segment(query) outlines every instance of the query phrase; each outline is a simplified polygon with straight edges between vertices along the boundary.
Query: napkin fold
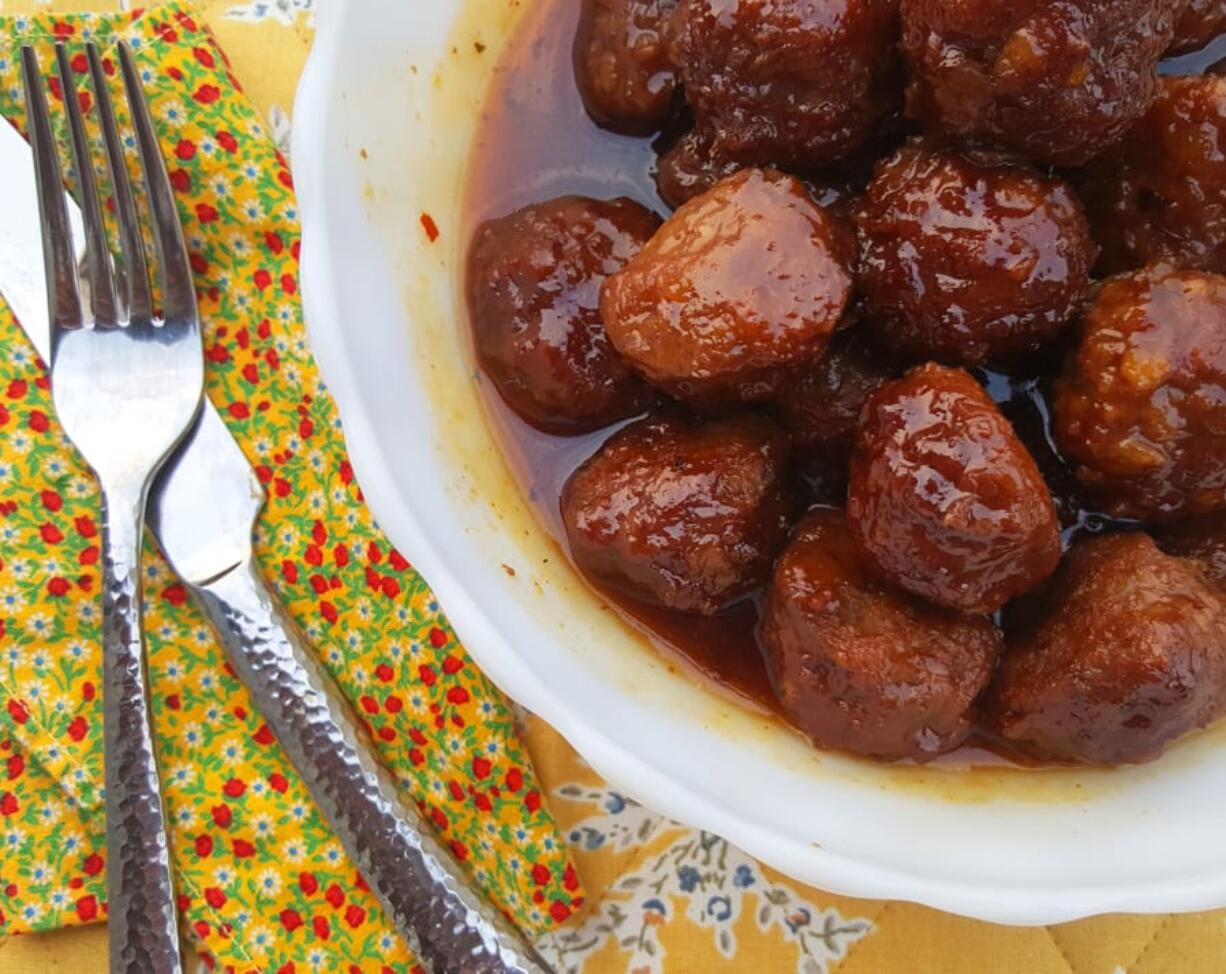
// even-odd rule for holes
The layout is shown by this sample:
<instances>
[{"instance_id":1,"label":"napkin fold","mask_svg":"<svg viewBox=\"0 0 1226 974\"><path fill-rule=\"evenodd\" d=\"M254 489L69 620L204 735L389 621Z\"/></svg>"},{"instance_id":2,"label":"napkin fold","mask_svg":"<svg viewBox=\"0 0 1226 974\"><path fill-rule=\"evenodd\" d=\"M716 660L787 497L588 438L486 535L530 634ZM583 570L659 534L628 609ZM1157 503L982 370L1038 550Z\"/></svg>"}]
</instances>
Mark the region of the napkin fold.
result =
<instances>
[{"instance_id":1,"label":"napkin fold","mask_svg":"<svg viewBox=\"0 0 1226 974\"><path fill-rule=\"evenodd\" d=\"M129 40L143 78L179 205L204 321L208 395L254 466L269 498L255 536L260 565L370 729L383 757L478 885L525 930L536 935L567 919L583 902L575 870L553 824L507 704L465 654L426 584L374 524L346 458L339 417L310 355L298 292L298 217L289 170L210 32L189 4L172 3L130 13L0 17L0 115L25 128L16 49L34 43L49 78L55 42L100 44L112 74L114 43ZM0 935L98 920L105 914L102 719L99 672L98 501L95 483L56 425L44 367L0 301ZM158 747L183 920L208 962L239 971L409 972L415 965L230 670L214 637L151 544L145 555L145 620ZM78 95L92 127L95 109L83 85ZM119 83L111 94L126 124ZM52 79L53 109L65 95ZM85 59L69 49L84 81Z\"/></svg>"}]
</instances>

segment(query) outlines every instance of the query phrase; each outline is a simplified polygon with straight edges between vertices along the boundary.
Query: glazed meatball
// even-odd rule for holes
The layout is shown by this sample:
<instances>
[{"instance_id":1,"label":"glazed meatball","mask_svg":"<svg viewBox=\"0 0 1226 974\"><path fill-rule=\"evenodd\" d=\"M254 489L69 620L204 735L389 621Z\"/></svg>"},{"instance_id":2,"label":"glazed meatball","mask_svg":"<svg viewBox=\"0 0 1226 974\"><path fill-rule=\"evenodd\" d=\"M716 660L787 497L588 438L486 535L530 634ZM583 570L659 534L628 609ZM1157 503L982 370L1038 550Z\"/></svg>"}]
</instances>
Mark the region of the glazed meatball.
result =
<instances>
[{"instance_id":1,"label":"glazed meatball","mask_svg":"<svg viewBox=\"0 0 1226 974\"><path fill-rule=\"evenodd\" d=\"M1175 19L1186 0L901 0L902 48L913 75L907 94L907 111L931 132L1010 149L1043 163L1078 166L1120 137L1147 109L1155 94L1157 60L1172 39Z\"/></svg>"},{"instance_id":2,"label":"glazed meatball","mask_svg":"<svg viewBox=\"0 0 1226 974\"><path fill-rule=\"evenodd\" d=\"M560 505L573 559L590 578L618 592L646 602L689 612L712 615L766 579L775 555L783 544L797 503L785 472L788 456L787 439L771 421L753 415L702 422L666 412L635 422L615 434L566 481Z\"/></svg>"},{"instance_id":3,"label":"glazed meatball","mask_svg":"<svg viewBox=\"0 0 1226 974\"><path fill-rule=\"evenodd\" d=\"M997 156L969 156L912 142L879 166L854 216L860 247L860 281L866 319L887 347L918 360L931 359L958 364L981 364L1030 353L1059 333L1078 308L1086 291L1095 251L1079 201L1063 182Z\"/></svg>"},{"instance_id":4,"label":"glazed meatball","mask_svg":"<svg viewBox=\"0 0 1226 974\"><path fill-rule=\"evenodd\" d=\"M685 133L659 157L655 179L660 198L670 207L676 209L689 200L708 191L721 180L745 168L743 164L730 159L717 157L712 148L709 135L702 131L692 130Z\"/></svg>"},{"instance_id":5,"label":"glazed meatball","mask_svg":"<svg viewBox=\"0 0 1226 974\"><path fill-rule=\"evenodd\" d=\"M1161 522L1226 507L1226 278L1197 271L1153 268L1110 279L1103 285L1084 322L1080 342L1055 390L1054 431L1064 456L1076 465L1077 478L1117 516Z\"/></svg>"},{"instance_id":6,"label":"glazed meatball","mask_svg":"<svg viewBox=\"0 0 1226 974\"><path fill-rule=\"evenodd\" d=\"M1208 724L1222 713L1226 686L1226 604L1193 562L1163 554L1145 534L1098 537L1074 546L1035 615L1037 622L1010 636L1001 666L986 701L987 720L1004 738L1041 757L1103 764L1144 761L1157 756L1168 743L1188 731Z\"/></svg>"},{"instance_id":7,"label":"glazed meatball","mask_svg":"<svg viewBox=\"0 0 1226 974\"><path fill-rule=\"evenodd\" d=\"M883 579L940 605L971 613L990 613L1045 579L1057 566L1061 549L1057 517L1051 495L1034 461L982 387L965 371L927 364L880 388L866 404L852 457L847 504L848 520L860 550Z\"/></svg>"},{"instance_id":8,"label":"glazed meatball","mask_svg":"<svg viewBox=\"0 0 1226 974\"><path fill-rule=\"evenodd\" d=\"M879 758L927 760L960 744L970 731L970 706L989 681L999 650L999 632L989 620L955 614L884 586L863 567L841 512L817 508L804 518L777 563L766 601L762 629L767 664L783 713L819 746L837 748Z\"/></svg>"},{"instance_id":9,"label":"glazed meatball","mask_svg":"<svg viewBox=\"0 0 1226 974\"><path fill-rule=\"evenodd\" d=\"M1151 262L1167 261L1194 268L1226 273L1226 78L1209 76L1162 78L1158 97L1149 111L1122 142L1091 162L1077 179L1095 235L1103 247L1099 267L1103 274L1135 269Z\"/></svg>"},{"instance_id":10,"label":"glazed meatball","mask_svg":"<svg viewBox=\"0 0 1226 974\"><path fill-rule=\"evenodd\" d=\"M741 163L715 156L706 138L697 129L685 133L659 156L655 176L656 186L661 198L672 209L709 190L719 181L749 167ZM864 167L857 168L850 164L839 169L807 174L803 178L811 197L830 212L843 217L849 216L851 201L863 189L864 181L859 173L870 164L866 162ZM884 139L883 143L896 143L898 139Z\"/></svg>"},{"instance_id":11,"label":"glazed meatball","mask_svg":"<svg viewBox=\"0 0 1226 974\"><path fill-rule=\"evenodd\" d=\"M777 415L791 436L801 462L844 466L849 459L860 414L870 395L896 374L895 369L852 328L837 334L825 356L793 382L787 384L779 393L775 401Z\"/></svg>"},{"instance_id":12,"label":"glazed meatball","mask_svg":"<svg viewBox=\"0 0 1226 974\"><path fill-rule=\"evenodd\" d=\"M1226 30L1226 0L1191 0L1176 24L1173 41L1167 52L1174 54L1190 52L1200 49Z\"/></svg>"},{"instance_id":13,"label":"glazed meatball","mask_svg":"<svg viewBox=\"0 0 1226 974\"><path fill-rule=\"evenodd\" d=\"M1188 558L1198 563L1210 581L1219 586L1226 585L1226 510L1216 513L1188 519L1158 528L1155 533L1155 540L1163 551L1169 554Z\"/></svg>"},{"instance_id":14,"label":"glazed meatball","mask_svg":"<svg viewBox=\"0 0 1226 974\"><path fill-rule=\"evenodd\" d=\"M654 395L625 364L609 342L599 312L599 293L604 281L637 254L659 225L659 218L628 198L606 201L570 196L526 207L506 217L483 224L476 233L469 256L467 295L478 360L504 399L521 416L544 431L563 434L588 431L643 411Z\"/></svg>"},{"instance_id":15,"label":"glazed meatball","mask_svg":"<svg viewBox=\"0 0 1226 974\"><path fill-rule=\"evenodd\" d=\"M775 392L792 371L809 365L822 356L848 301L851 290L849 239L842 224L813 202L798 179L773 172L744 169L680 208L641 251L603 286L600 305L608 335L617 351L647 380L672 395L697 404L761 400Z\"/></svg>"},{"instance_id":16,"label":"glazed meatball","mask_svg":"<svg viewBox=\"0 0 1226 974\"><path fill-rule=\"evenodd\" d=\"M660 128L672 111L676 81L668 51L664 30L676 0L582 0L582 10L574 49L576 80L586 108L595 121L604 127L632 134L646 134Z\"/></svg>"},{"instance_id":17,"label":"glazed meatball","mask_svg":"<svg viewBox=\"0 0 1226 974\"><path fill-rule=\"evenodd\" d=\"M673 58L698 125L718 158L804 171L847 158L863 145L879 122L899 101L902 81L895 49L897 37L897 0L699 0L678 0L670 41Z\"/></svg>"}]
</instances>

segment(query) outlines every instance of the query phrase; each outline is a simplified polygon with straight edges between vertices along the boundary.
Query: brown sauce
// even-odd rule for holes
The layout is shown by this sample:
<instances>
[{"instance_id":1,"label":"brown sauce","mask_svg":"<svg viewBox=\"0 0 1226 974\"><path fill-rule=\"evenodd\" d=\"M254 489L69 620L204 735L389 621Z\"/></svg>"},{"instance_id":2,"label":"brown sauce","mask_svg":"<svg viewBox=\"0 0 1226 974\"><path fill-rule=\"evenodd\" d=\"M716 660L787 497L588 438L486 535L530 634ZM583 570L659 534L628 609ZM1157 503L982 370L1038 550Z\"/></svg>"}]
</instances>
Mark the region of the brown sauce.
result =
<instances>
[{"instance_id":1,"label":"brown sauce","mask_svg":"<svg viewBox=\"0 0 1226 974\"><path fill-rule=\"evenodd\" d=\"M670 211L658 195L653 177L656 158L652 139L618 135L598 128L585 113L573 76L572 46L580 5L574 0L533 0L538 6L525 17L496 71L477 130L465 190L465 232L468 236L484 220L503 216L523 206L570 193L600 198L629 197L666 216ZM779 714L757 635L759 592L717 616L702 617L635 602L597 587L604 599L662 652L722 690L755 708ZM1051 430L1047 391L1064 351L1057 347L1016 375L973 370L1010 420L1043 471L1060 513L1065 545L1084 535L1137 528L1086 506L1079 495L1071 469L1060 459ZM567 548L558 505L561 490L568 477L620 424L585 436L559 437L540 432L512 413L487 380L482 389L495 430L517 480L545 529L564 552ZM1199 51L1163 62L1162 73L1187 74L1204 72L1226 55L1226 35ZM808 484L814 501L842 505L837 491L843 477L817 478ZM976 733L963 748L983 748L1024 765L999 742Z\"/></svg>"}]
</instances>

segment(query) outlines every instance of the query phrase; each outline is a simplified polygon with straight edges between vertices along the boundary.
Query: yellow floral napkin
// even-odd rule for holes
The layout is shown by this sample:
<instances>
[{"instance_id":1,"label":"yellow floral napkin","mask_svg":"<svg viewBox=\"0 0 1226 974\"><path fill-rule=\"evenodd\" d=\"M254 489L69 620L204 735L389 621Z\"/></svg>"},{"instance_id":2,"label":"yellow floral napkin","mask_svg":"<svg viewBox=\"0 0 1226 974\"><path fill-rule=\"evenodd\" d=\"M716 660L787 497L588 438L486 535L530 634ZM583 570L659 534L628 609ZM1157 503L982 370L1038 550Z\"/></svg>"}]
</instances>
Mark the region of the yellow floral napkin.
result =
<instances>
[{"instance_id":1,"label":"yellow floral napkin","mask_svg":"<svg viewBox=\"0 0 1226 974\"><path fill-rule=\"evenodd\" d=\"M69 43L75 71L88 70L80 43L98 42L113 74L113 46L122 37L133 45L176 191L206 329L207 391L255 468L269 499L257 531L258 557L268 578L369 725L385 759L477 883L525 929L537 934L566 919L582 902L577 881L504 701L469 660L407 557L389 544L370 517L345 455L339 420L310 356L298 296L298 218L290 171L214 38L191 6L170 2L141 12L19 15L0 20L0 115L24 126L16 50L33 42L49 71L55 40ZM105 911L98 581L98 500L94 483L57 428L44 370L6 308L0 325L0 933L41 930L99 919ZM408 972L414 965L226 664L213 636L159 556L150 551L144 563L148 641L156 728L182 915L201 952L227 969L267 971ZM93 121L93 101L83 89L77 95ZM69 96L52 80L53 102Z\"/></svg>"}]
</instances>

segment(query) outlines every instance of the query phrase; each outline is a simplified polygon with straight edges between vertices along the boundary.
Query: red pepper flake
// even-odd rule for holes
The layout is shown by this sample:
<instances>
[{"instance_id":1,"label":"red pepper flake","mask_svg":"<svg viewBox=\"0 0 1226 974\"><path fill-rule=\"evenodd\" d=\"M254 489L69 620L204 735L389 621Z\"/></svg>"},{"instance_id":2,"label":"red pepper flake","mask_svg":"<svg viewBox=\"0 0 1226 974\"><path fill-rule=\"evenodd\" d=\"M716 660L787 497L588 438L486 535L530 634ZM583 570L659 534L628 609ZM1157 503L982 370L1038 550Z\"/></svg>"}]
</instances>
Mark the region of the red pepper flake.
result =
<instances>
[{"instance_id":1,"label":"red pepper flake","mask_svg":"<svg viewBox=\"0 0 1226 974\"><path fill-rule=\"evenodd\" d=\"M422 212L420 216L420 221L430 243L436 242L440 234L439 228L431 215L426 212Z\"/></svg>"}]
</instances>

